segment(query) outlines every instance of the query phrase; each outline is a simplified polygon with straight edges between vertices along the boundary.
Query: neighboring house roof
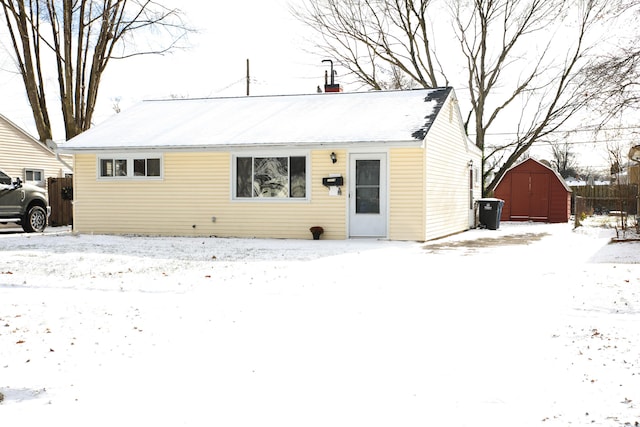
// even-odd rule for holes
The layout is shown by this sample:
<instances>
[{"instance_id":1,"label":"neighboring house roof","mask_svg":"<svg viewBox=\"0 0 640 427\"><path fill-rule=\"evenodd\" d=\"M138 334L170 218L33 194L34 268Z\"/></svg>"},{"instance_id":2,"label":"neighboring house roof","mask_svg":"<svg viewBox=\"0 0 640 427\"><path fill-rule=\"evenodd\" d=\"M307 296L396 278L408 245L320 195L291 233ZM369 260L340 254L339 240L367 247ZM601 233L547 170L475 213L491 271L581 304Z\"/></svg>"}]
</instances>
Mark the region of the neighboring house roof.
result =
<instances>
[{"instance_id":1,"label":"neighboring house roof","mask_svg":"<svg viewBox=\"0 0 640 427\"><path fill-rule=\"evenodd\" d=\"M224 149L257 146L365 144L421 144L436 116L453 89L445 88L402 91L378 91L366 92L194 99L177 99L144 101L92 128L69 141L59 144L60 152L87 152L101 150L198 149Z\"/></svg>"},{"instance_id":2,"label":"neighboring house roof","mask_svg":"<svg viewBox=\"0 0 640 427\"><path fill-rule=\"evenodd\" d=\"M578 187L590 185L593 186L606 186L610 185L610 181L594 180L589 181L583 180L579 180L575 178L567 178L565 181L569 187Z\"/></svg>"}]
</instances>

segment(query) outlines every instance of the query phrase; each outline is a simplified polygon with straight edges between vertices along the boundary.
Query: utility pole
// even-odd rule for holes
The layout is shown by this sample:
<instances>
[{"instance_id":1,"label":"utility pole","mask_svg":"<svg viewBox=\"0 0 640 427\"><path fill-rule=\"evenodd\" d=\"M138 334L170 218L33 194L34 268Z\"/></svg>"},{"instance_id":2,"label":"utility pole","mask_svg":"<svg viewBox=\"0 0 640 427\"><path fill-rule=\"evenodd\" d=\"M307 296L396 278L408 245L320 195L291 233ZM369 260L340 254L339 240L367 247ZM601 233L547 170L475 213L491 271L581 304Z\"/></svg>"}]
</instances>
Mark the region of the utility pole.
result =
<instances>
[{"instance_id":1,"label":"utility pole","mask_svg":"<svg viewBox=\"0 0 640 427\"><path fill-rule=\"evenodd\" d=\"M250 63L248 58L246 61L246 96L249 96L250 94Z\"/></svg>"}]
</instances>

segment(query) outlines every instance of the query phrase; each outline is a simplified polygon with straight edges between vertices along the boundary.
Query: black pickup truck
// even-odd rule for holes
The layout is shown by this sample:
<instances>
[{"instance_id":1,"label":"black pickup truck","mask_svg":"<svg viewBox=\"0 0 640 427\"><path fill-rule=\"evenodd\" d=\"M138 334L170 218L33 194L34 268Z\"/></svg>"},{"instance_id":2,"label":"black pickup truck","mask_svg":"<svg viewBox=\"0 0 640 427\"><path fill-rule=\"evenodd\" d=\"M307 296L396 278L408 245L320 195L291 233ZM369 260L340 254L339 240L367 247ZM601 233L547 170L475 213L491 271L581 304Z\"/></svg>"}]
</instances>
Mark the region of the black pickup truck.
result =
<instances>
[{"instance_id":1,"label":"black pickup truck","mask_svg":"<svg viewBox=\"0 0 640 427\"><path fill-rule=\"evenodd\" d=\"M22 183L20 178L13 179L0 170L0 223L5 224L11 222L21 225L25 232L42 232L46 228L51 209L48 202L48 196L45 189L33 185Z\"/></svg>"}]
</instances>

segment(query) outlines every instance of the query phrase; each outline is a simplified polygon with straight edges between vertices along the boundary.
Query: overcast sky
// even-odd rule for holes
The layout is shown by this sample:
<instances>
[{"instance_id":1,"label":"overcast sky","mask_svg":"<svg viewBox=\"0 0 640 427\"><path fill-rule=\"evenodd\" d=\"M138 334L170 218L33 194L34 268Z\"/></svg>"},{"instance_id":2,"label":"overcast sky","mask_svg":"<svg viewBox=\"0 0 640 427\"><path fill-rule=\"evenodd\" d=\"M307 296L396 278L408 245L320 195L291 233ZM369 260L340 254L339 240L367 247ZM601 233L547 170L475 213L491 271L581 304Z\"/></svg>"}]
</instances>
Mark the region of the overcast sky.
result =
<instances>
[{"instance_id":1,"label":"overcast sky","mask_svg":"<svg viewBox=\"0 0 640 427\"><path fill-rule=\"evenodd\" d=\"M203 2L199 0L163 0L163 4L183 10L190 25L199 31L189 37L190 49L163 56L146 56L124 60L111 60L102 80L94 122L98 123L114 113L112 106L117 99L123 109L144 99L166 98L172 96L187 97L244 96L246 92L247 58L250 63L250 91L251 95L306 93L315 92L317 86L323 84L326 64L322 64L322 57L308 52L310 45L304 41L303 28L291 15L287 7L288 0L245 0L230 2ZM31 133L37 136L20 76L7 71L12 69L12 61L0 49L0 113ZM55 129L56 139L63 137L62 129ZM57 82L51 81L51 88L55 90ZM49 110L58 112L52 103Z\"/></svg>"},{"instance_id":2,"label":"overcast sky","mask_svg":"<svg viewBox=\"0 0 640 427\"><path fill-rule=\"evenodd\" d=\"M169 96L203 97L220 96L242 96L246 95L247 58L250 63L250 95L305 93L315 92L317 86L323 83L324 67L322 57L308 52L310 46L304 39L304 27L291 16L287 6L288 0L245 0L230 2L204 2L197 0L171 0L185 13L188 20L199 32L190 36L191 49L168 56L143 58L135 61L112 65L111 74L102 88L103 100L120 96L125 106L142 98L161 98Z\"/></svg>"},{"instance_id":3,"label":"overcast sky","mask_svg":"<svg viewBox=\"0 0 640 427\"><path fill-rule=\"evenodd\" d=\"M205 2L198 0L162 0L162 4L183 10L189 25L199 31L189 37L190 49L163 56L145 56L123 60L113 60L109 63L101 84L98 103L94 117L94 124L98 124L115 113L113 107L116 102L123 110L142 100L172 97L186 97L244 96L246 92L246 60L250 60L250 95L314 93L317 86L324 84L324 71L329 67L322 63L323 55L311 52L313 44L307 40L315 35L294 19L288 9L288 3L297 0L249 0ZM7 71L12 68L12 61L0 47L0 113L35 136L37 135L20 76ZM580 150L589 155L588 164L606 164L606 158L591 144L580 145ZM349 86L340 64L335 64L337 82L347 90L358 90ZM55 122L54 133L57 140L65 138L60 117ZM461 108L466 111L468 106L464 105L465 89L451 82L461 100ZM59 110L50 100L50 114L59 114ZM51 80L50 87L54 91L58 82ZM4 28L0 27L0 39L5 39L2 35Z\"/></svg>"}]
</instances>

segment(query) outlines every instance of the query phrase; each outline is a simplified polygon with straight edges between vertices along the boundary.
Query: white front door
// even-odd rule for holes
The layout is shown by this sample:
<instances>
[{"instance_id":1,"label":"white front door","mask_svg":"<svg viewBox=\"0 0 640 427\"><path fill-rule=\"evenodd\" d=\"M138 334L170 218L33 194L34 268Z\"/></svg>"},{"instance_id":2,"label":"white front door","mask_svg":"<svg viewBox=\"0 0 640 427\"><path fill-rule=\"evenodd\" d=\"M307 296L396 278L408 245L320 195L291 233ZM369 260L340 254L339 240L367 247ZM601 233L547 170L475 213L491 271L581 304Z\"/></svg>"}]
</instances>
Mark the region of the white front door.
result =
<instances>
[{"instance_id":1,"label":"white front door","mask_svg":"<svg viewBox=\"0 0 640 427\"><path fill-rule=\"evenodd\" d=\"M386 167L386 154L382 153L372 154L351 154L350 159L349 202L349 237L387 237L387 190Z\"/></svg>"}]
</instances>

